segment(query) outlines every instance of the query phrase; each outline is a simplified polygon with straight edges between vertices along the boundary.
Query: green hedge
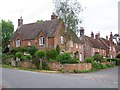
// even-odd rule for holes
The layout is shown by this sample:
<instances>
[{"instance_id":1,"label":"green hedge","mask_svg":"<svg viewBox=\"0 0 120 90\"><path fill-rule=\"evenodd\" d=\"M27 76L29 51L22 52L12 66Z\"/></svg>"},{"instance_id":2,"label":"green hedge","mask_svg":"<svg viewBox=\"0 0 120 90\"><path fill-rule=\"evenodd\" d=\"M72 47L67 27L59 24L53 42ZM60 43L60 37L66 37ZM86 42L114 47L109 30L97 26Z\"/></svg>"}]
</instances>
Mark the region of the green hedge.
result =
<instances>
[{"instance_id":1,"label":"green hedge","mask_svg":"<svg viewBox=\"0 0 120 90\"><path fill-rule=\"evenodd\" d=\"M115 63L118 67L120 64L120 58L114 58L110 59L112 58L107 58L107 61L111 62L109 61L115 62Z\"/></svg>"}]
</instances>

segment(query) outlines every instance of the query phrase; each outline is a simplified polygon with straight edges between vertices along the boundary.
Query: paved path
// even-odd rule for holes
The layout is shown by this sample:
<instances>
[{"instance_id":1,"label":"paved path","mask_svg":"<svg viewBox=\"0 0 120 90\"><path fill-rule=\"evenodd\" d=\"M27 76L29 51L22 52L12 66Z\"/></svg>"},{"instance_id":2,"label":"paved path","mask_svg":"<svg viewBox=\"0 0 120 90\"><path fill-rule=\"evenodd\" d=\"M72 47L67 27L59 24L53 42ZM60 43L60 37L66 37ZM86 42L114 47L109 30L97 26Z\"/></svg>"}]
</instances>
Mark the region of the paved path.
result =
<instances>
[{"instance_id":1,"label":"paved path","mask_svg":"<svg viewBox=\"0 0 120 90\"><path fill-rule=\"evenodd\" d=\"M10 88L118 88L118 68L116 67L114 68L113 68L96 72L89 73L75 74L62 74L46 73L42 73L26 71L18 70L7 69L3 69L2 72L3 87Z\"/></svg>"}]
</instances>

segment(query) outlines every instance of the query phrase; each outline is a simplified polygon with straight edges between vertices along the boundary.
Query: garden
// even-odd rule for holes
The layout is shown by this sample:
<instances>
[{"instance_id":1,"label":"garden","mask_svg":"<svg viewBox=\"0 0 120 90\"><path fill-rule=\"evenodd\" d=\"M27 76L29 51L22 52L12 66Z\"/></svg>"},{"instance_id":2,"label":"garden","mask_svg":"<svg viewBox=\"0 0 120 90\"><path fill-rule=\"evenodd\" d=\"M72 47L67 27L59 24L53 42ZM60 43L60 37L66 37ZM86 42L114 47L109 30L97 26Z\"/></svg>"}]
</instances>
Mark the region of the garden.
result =
<instances>
[{"instance_id":1,"label":"garden","mask_svg":"<svg viewBox=\"0 0 120 90\"><path fill-rule=\"evenodd\" d=\"M15 48L11 49L9 53L5 54L2 55L2 64L4 65L8 65L14 67L21 67L30 69L45 70L55 70L50 67L52 67L56 65L57 68L59 66L60 69L56 69L62 72L71 72L75 73L82 72L89 72L98 70L103 69L109 68L118 65L120 65L120 59L119 57L111 59L109 58L103 57L102 55L96 54L94 56L85 58L84 62L80 62L78 58L74 57L69 53L66 53L60 54L60 49L58 45L56 48L57 49L49 50L39 50L34 46L26 48L27 47ZM76 69L73 69L74 67ZM80 69L77 68L79 67ZM72 69L70 69L71 67ZM86 69L83 69L84 68Z\"/></svg>"}]
</instances>

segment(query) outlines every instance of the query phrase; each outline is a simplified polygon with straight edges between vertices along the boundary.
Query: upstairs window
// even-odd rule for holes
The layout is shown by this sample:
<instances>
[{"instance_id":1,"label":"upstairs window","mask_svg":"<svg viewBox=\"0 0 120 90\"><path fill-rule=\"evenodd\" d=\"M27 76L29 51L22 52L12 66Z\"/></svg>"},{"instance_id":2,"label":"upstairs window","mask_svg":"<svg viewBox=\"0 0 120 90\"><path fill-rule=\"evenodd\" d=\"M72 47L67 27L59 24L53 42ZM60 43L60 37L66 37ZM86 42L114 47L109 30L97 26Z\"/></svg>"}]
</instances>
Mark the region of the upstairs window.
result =
<instances>
[{"instance_id":1,"label":"upstairs window","mask_svg":"<svg viewBox=\"0 0 120 90\"><path fill-rule=\"evenodd\" d=\"M76 48L78 48L78 44L76 42Z\"/></svg>"},{"instance_id":2,"label":"upstairs window","mask_svg":"<svg viewBox=\"0 0 120 90\"><path fill-rule=\"evenodd\" d=\"M17 40L16 43L16 47L20 47L20 40Z\"/></svg>"},{"instance_id":3,"label":"upstairs window","mask_svg":"<svg viewBox=\"0 0 120 90\"><path fill-rule=\"evenodd\" d=\"M42 35L39 39L39 45L44 45L44 37Z\"/></svg>"},{"instance_id":4,"label":"upstairs window","mask_svg":"<svg viewBox=\"0 0 120 90\"><path fill-rule=\"evenodd\" d=\"M61 44L64 44L64 39L62 35L61 38Z\"/></svg>"},{"instance_id":5,"label":"upstairs window","mask_svg":"<svg viewBox=\"0 0 120 90\"><path fill-rule=\"evenodd\" d=\"M71 41L71 47L73 47L73 41Z\"/></svg>"},{"instance_id":6,"label":"upstairs window","mask_svg":"<svg viewBox=\"0 0 120 90\"><path fill-rule=\"evenodd\" d=\"M31 42L29 40L28 42L28 46L31 46Z\"/></svg>"}]
</instances>

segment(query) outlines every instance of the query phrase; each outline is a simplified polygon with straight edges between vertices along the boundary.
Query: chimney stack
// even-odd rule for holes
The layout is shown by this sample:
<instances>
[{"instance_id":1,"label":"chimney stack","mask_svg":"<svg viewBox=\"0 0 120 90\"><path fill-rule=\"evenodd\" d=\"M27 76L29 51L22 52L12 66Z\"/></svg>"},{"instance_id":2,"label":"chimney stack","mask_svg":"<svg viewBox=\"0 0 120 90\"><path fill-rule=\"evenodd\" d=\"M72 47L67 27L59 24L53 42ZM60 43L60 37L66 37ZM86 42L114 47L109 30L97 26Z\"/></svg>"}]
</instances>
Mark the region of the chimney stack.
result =
<instances>
[{"instance_id":1,"label":"chimney stack","mask_svg":"<svg viewBox=\"0 0 120 90\"><path fill-rule=\"evenodd\" d=\"M94 34L95 33L91 32L91 36L94 40Z\"/></svg>"},{"instance_id":2,"label":"chimney stack","mask_svg":"<svg viewBox=\"0 0 120 90\"><path fill-rule=\"evenodd\" d=\"M22 25L23 24L23 20L21 15L20 19L18 19L18 27Z\"/></svg>"},{"instance_id":3,"label":"chimney stack","mask_svg":"<svg viewBox=\"0 0 120 90\"><path fill-rule=\"evenodd\" d=\"M52 12L51 19L51 20L56 19L57 19L57 17L54 12Z\"/></svg>"},{"instance_id":4,"label":"chimney stack","mask_svg":"<svg viewBox=\"0 0 120 90\"><path fill-rule=\"evenodd\" d=\"M95 37L95 39L98 39L98 34L96 34Z\"/></svg>"},{"instance_id":5,"label":"chimney stack","mask_svg":"<svg viewBox=\"0 0 120 90\"><path fill-rule=\"evenodd\" d=\"M82 27L80 27L80 36L84 36L84 28Z\"/></svg>"},{"instance_id":6,"label":"chimney stack","mask_svg":"<svg viewBox=\"0 0 120 90\"><path fill-rule=\"evenodd\" d=\"M108 40L108 36L106 36L106 40Z\"/></svg>"}]
</instances>

